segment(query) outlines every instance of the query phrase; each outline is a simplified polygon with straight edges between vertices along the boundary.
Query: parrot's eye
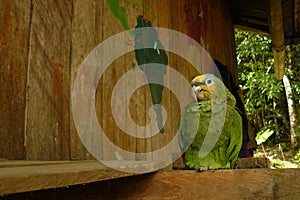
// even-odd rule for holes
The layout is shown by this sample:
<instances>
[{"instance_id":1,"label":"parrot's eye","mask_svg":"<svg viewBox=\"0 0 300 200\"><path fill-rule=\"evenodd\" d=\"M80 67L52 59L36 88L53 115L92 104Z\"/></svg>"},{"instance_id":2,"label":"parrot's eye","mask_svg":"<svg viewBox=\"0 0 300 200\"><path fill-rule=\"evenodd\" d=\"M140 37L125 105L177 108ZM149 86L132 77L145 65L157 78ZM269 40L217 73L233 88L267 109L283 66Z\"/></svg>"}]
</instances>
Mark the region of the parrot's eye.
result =
<instances>
[{"instance_id":1,"label":"parrot's eye","mask_svg":"<svg viewBox=\"0 0 300 200\"><path fill-rule=\"evenodd\" d=\"M209 78L210 79L206 79L205 82L206 85L209 86L213 85L213 80Z\"/></svg>"}]
</instances>

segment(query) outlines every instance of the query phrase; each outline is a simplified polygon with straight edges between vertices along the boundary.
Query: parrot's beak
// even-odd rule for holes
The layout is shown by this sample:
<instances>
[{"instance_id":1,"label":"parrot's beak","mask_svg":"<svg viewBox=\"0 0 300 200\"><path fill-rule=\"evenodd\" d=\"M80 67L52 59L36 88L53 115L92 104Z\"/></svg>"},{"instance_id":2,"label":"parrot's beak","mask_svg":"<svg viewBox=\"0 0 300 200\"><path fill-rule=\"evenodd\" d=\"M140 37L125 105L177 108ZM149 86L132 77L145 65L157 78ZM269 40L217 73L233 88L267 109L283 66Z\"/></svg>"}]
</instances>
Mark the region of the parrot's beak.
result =
<instances>
[{"instance_id":1,"label":"parrot's beak","mask_svg":"<svg viewBox=\"0 0 300 200\"><path fill-rule=\"evenodd\" d=\"M210 97L208 87L205 85L194 85L192 86L193 90L193 91L195 94L197 101L209 100L209 95Z\"/></svg>"}]
</instances>

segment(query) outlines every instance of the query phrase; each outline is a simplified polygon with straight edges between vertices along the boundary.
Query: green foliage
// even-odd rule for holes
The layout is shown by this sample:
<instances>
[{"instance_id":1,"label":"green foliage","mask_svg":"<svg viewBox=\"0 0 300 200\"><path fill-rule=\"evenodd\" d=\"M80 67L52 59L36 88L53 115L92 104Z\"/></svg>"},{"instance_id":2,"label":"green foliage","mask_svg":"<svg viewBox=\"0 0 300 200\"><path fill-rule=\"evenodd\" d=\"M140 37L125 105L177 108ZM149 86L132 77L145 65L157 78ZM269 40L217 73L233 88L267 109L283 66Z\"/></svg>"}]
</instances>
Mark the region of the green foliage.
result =
<instances>
[{"instance_id":1,"label":"green foliage","mask_svg":"<svg viewBox=\"0 0 300 200\"><path fill-rule=\"evenodd\" d=\"M235 32L239 78L241 87L244 93L245 105L252 127L255 133L260 133L267 129L274 130L277 134L277 138L288 139L290 135L289 132L289 118L284 88L283 83L275 78L274 69L274 63L271 40L266 37L237 30ZM300 45L287 46L286 67L285 73L291 82L293 97L295 101L295 106L300 105L300 79L299 73L300 65ZM272 136L273 140L271 141L275 142L276 138ZM300 106L296 107L300 112Z\"/></svg>"},{"instance_id":2,"label":"green foliage","mask_svg":"<svg viewBox=\"0 0 300 200\"><path fill-rule=\"evenodd\" d=\"M259 132L258 132L255 139L256 139L257 145L259 145L265 142L274 132L273 130L269 129L263 129Z\"/></svg>"},{"instance_id":3,"label":"green foliage","mask_svg":"<svg viewBox=\"0 0 300 200\"><path fill-rule=\"evenodd\" d=\"M300 149L298 152L294 157L294 164L295 162L298 166L299 169L300 167Z\"/></svg>"},{"instance_id":4,"label":"green foliage","mask_svg":"<svg viewBox=\"0 0 300 200\"><path fill-rule=\"evenodd\" d=\"M271 167L276 168L285 168L285 162L279 159L271 159L270 162Z\"/></svg>"}]
</instances>

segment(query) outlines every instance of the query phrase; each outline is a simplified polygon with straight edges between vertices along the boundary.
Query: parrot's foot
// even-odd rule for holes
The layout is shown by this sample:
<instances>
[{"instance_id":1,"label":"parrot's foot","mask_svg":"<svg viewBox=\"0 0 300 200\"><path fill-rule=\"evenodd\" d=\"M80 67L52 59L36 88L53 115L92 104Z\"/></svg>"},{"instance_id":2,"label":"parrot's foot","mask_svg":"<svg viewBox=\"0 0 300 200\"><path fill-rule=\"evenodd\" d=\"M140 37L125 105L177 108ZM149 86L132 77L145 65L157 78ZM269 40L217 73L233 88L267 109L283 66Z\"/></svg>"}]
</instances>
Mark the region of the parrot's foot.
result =
<instances>
[{"instance_id":1,"label":"parrot's foot","mask_svg":"<svg viewBox=\"0 0 300 200\"><path fill-rule=\"evenodd\" d=\"M198 168L197 171L197 172L201 172L209 170L208 169L208 167L204 166L202 166Z\"/></svg>"}]
</instances>

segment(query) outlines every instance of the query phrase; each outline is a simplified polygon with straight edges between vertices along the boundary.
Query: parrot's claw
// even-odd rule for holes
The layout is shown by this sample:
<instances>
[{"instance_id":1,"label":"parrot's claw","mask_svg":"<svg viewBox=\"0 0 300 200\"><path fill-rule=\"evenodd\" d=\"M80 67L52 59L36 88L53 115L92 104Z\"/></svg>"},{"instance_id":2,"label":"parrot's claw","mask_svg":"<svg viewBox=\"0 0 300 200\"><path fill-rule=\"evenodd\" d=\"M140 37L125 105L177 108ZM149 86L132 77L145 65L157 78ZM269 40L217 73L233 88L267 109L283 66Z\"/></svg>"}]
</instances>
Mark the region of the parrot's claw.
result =
<instances>
[{"instance_id":1,"label":"parrot's claw","mask_svg":"<svg viewBox=\"0 0 300 200\"><path fill-rule=\"evenodd\" d=\"M204 166L202 166L198 168L197 172L201 172L209 170L208 169L208 167Z\"/></svg>"}]
</instances>

